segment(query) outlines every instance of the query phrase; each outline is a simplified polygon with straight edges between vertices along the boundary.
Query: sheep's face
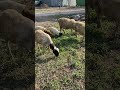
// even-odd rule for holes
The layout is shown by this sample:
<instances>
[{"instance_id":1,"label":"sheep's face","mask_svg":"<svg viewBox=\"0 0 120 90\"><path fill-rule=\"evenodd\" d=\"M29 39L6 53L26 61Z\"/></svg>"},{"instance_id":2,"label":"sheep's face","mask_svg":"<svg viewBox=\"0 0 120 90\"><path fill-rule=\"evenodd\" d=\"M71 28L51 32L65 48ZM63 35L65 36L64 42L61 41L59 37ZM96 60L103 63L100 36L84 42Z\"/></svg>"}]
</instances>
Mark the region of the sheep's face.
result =
<instances>
[{"instance_id":1,"label":"sheep's face","mask_svg":"<svg viewBox=\"0 0 120 90\"><path fill-rule=\"evenodd\" d=\"M60 32L59 35L60 36L64 35Z\"/></svg>"},{"instance_id":2,"label":"sheep's face","mask_svg":"<svg viewBox=\"0 0 120 90\"><path fill-rule=\"evenodd\" d=\"M52 44L50 44L50 48L54 51L53 52L57 58L58 55L59 57L59 49L55 46Z\"/></svg>"},{"instance_id":3,"label":"sheep's face","mask_svg":"<svg viewBox=\"0 0 120 90\"><path fill-rule=\"evenodd\" d=\"M59 57L59 49L57 48L58 49L54 49L53 52L57 58L58 55Z\"/></svg>"}]
</instances>

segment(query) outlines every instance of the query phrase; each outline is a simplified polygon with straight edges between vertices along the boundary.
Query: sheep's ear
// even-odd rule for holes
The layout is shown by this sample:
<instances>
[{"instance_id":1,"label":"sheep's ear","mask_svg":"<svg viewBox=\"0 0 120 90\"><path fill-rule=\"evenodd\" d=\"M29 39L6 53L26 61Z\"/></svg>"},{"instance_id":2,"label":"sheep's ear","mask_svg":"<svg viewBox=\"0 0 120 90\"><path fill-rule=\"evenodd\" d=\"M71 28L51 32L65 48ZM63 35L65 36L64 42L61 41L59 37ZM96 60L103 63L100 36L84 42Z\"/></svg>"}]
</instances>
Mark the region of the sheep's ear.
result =
<instances>
[{"instance_id":1,"label":"sheep's ear","mask_svg":"<svg viewBox=\"0 0 120 90\"><path fill-rule=\"evenodd\" d=\"M52 44L50 44L50 47L53 51L54 49L54 45Z\"/></svg>"}]
</instances>

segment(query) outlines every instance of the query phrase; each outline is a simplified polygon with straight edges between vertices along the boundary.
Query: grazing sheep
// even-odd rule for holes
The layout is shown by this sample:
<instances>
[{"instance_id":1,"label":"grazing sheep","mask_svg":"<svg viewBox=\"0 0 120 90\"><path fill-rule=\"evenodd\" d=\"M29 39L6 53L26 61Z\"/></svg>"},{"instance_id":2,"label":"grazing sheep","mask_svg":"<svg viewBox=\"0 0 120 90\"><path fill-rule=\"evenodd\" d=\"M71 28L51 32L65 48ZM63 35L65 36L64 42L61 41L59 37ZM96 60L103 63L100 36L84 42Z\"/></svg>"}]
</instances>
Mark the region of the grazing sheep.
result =
<instances>
[{"instance_id":1,"label":"grazing sheep","mask_svg":"<svg viewBox=\"0 0 120 90\"><path fill-rule=\"evenodd\" d=\"M74 28L75 32L77 38L77 34L83 35L82 43L85 38L85 22L83 22L77 21L74 25L75 30Z\"/></svg>"},{"instance_id":2,"label":"grazing sheep","mask_svg":"<svg viewBox=\"0 0 120 90\"><path fill-rule=\"evenodd\" d=\"M55 55L55 56L59 56L59 49L54 45L52 40L50 36L46 33L41 30L36 30L35 33L35 39L36 43L38 43L46 47L50 47L50 48L53 52Z\"/></svg>"},{"instance_id":3,"label":"grazing sheep","mask_svg":"<svg viewBox=\"0 0 120 90\"><path fill-rule=\"evenodd\" d=\"M41 26L35 26L35 30L47 30L47 29Z\"/></svg>"},{"instance_id":4,"label":"grazing sheep","mask_svg":"<svg viewBox=\"0 0 120 90\"><path fill-rule=\"evenodd\" d=\"M35 17L34 13L32 13L27 9L25 5L21 4L11 0L4 0L0 1L0 10L3 11L9 9L13 9L17 11L23 15L24 16L34 21L35 21Z\"/></svg>"},{"instance_id":5,"label":"grazing sheep","mask_svg":"<svg viewBox=\"0 0 120 90\"><path fill-rule=\"evenodd\" d=\"M3 37L2 38L13 43L17 44L18 46L26 48L28 51L32 51L34 48L34 22L31 20L25 17L19 13L15 10L11 9L6 9L8 10L4 10L0 15L0 32Z\"/></svg>"},{"instance_id":6,"label":"grazing sheep","mask_svg":"<svg viewBox=\"0 0 120 90\"><path fill-rule=\"evenodd\" d=\"M74 23L75 26L74 26L76 34L76 37L78 32L80 35L85 35L85 22L76 21L75 25Z\"/></svg>"},{"instance_id":7,"label":"grazing sheep","mask_svg":"<svg viewBox=\"0 0 120 90\"><path fill-rule=\"evenodd\" d=\"M53 37L53 35L50 31L45 28L41 26L35 26L35 30L41 30L48 34L52 37Z\"/></svg>"},{"instance_id":8,"label":"grazing sheep","mask_svg":"<svg viewBox=\"0 0 120 90\"><path fill-rule=\"evenodd\" d=\"M57 28L53 27L49 27L48 29L49 29L51 33L55 36L62 36L62 34Z\"/></svg>"},{"instance_id":9,"label":"grazing sheep","mask_svg":"<svg viewBox=\"0 0 120 90\"><path fill-rule=\"evenodd\" d=\"M75 20L74 19L64 18L59 18L58 21L60 28L60 32L63 28L64 33L65 33L64 29L71 29L71 32L74 27Z\"/></svg>"}]
</instances>

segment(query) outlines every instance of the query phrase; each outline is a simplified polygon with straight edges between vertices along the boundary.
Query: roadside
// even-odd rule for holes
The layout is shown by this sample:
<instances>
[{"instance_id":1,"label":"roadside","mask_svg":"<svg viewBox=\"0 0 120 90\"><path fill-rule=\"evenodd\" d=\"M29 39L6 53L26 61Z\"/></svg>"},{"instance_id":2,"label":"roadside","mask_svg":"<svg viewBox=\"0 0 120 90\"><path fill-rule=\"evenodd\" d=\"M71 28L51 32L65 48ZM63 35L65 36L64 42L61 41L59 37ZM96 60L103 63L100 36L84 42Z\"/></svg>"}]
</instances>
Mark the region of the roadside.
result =
<instances>
[{"instance_id":1,"label":"roadside","mask_svg":"<svg viewBox=\"0 0 120 90\"><path fill-rule=\"evenodd\" d=\"M41 16L45 16L58 15L62 14L65 15L70 14L74 14L85 13L85 8L66 8L64 7L62 8L58 9L60 8L56 8L42 9L35 9L35 13L37 13L35 15L36 17Z\"/></svg>"}]
</instances>

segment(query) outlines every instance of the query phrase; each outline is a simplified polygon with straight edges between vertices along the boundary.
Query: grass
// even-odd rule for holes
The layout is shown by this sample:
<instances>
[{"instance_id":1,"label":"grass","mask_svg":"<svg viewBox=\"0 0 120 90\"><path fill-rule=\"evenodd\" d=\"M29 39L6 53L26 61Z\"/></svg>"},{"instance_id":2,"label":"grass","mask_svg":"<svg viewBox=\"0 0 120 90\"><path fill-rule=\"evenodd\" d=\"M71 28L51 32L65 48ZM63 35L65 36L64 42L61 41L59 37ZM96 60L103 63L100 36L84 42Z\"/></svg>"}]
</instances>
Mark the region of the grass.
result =
<instances>
[{"instance_id":1,"label":"grass","mask_svg":"<svg viewBox=\"0 0 120 90\"><path fill-rule=\"evenodd\" d=\"M71 30L66 30L66 32L62 37L54 38L53 39L54 42L56 46L60 49L60 53L59 57L55 57L52 52L47 49L44 48L38 49L38 45L36 45L36 65L35 69L36 73L36 88L40 88L40 90L83 90L84 86L84 82L85 66L85 48L83 47L80 48L81 44L80 45L80 40L82 39L79 35L76 39L75 35L71 34ZM58 25L55 25L55 27L58 27Z\"/></svg>"},{"instance_id":2,"label":"grass","mask_svg":"<svg viewBox=\"0 0 120 90\"><path fill-rule=\"evenodd\" d=\"M35 68L34 61L34 54L29 54L28 56L28 52L25 50L24 49L22 50L15 45L14 46L11 42L10 45L10 46L12 50L12 54L14 55L14 59L12 59L8 49L7 42L0 39L0 51L1 49L0 56L0 68L1 66L0 71L0 89L3 90L5 88L18 88L29 87L34 84L34 76L35 78L34 71L34 66Z\"/></svg>"},{"instance_id":3,"label":"grass","mask_svg":"<svg viewBox=\"0 0 120 90\"><path fill-rule=\"evenodd\" d=\"M120 61L120 56L119 58L120 50L120 42L119 44L120 38L119 40L118 35L120 37L119 31L117 32L116 32L118 36L117 37L114 37L114 30L116 30L115 23L112 21L108 20L108 18L105 18L101 20L101 28L97 28L96 25L96 23L92 22L95 20L91 19L91 23L88 24L88 21L86 26L86 59L86 71L85 75L86 77L85 79L87 83L86 84L86 89L93 90L114 90L118 90L120 89L119 85L120 85L119 79L120 81L120 65L119 67Z\"/></svg>"}]
</instances>

